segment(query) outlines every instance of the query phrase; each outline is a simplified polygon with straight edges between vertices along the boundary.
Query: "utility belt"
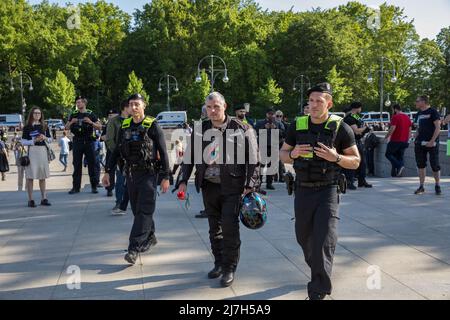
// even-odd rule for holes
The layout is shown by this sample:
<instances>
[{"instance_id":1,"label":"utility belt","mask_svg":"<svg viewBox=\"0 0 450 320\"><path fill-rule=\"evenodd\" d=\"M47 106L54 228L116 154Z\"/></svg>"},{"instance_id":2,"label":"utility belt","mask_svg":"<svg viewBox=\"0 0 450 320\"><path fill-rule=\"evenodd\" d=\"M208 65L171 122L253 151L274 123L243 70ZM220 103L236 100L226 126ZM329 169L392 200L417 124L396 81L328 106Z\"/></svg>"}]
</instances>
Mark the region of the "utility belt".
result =
<instances>
[{"instance_id":1,"label":"utility belt","mask_svg":"<svg viewBox=\"0 0 450 320\"><path fill-rule=\"evenodd\" d=\"M73 141L75 143L91 143L95 141L92 137L82 137L74 136Z\"/></svg>"},{"instance_id":2,"label":"utility belt","mask_svg":"<svg viewBox=\"0 0 450 320\"><path fill-rule=\"evenodd\" d=\"M336 186L338 190L338 194L346 194L347 184L346 178L344 174L339 174L339 175L336 181L314 182L302 182L297 180L295 184L295 187L300 188L322 188L330 186ZM288 189L289 191L289 186Z\"/></svg>"},{"instance_id":3,"label":"utility belt","mask_svg":"<svg viewBox=\"0 0 450 320\"><path fill-rule=\"evenodd\" d=\"M312 183L307 182L303 182L297 181L296 184L297 187L304 188L318 188L330 186L335 185L337 185L337 182L310 182Z\"/></svg>"},{"instance_id":4,"label":"utility belt","mask_svg":"<svg viewBox=\"0 0 450 320\"><path fill-rule=\"evenodd\" d=\"M155 166L152 164L127 164L126 161L123 168L123 172L127 174L132 173L140 172L141 173L147 173L154 174L156 173Z\"/></svg>"}]
</instances>

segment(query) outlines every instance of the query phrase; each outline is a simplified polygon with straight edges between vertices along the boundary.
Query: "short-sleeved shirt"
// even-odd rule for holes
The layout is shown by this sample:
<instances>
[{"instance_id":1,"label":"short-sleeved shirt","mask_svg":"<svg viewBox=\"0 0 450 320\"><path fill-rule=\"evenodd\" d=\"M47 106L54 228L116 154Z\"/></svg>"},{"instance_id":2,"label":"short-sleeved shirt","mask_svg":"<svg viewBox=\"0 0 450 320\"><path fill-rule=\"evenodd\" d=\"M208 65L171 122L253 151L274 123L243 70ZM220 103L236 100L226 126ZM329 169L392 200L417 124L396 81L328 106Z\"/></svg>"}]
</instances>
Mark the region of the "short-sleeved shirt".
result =
<instances>
[{"instance_id":1,"label":"short-sleeved shirt","mask_svg":"<svg viewBox=\"0 0 450 320\"><path fill-rule=\"evenodd\" d=\"M355 145L356 143L355 137L354 133L352 129L349 125L342 121L337 133L334 145L338 153L342 154L344 150L349 148ZM297 146L296 145L296 122L294 121L289 127L287 133L285 143L293 147ZM314 124L310 122L309 125L309 130L312 132L319 132L325 125L325 123L321 124Z\"/></svg>"},{"instance_id":2,"label":"short-sleeved shirt","mask_svg":"<svg viewBox=\"0 0 450 320\"><path fill-rule=\"evenodd\" d=\"M34 140L32 139L42 134L46 136L46 137L51 138L50 132L48 127L44 130L42 126L43 125L37 124L39 125L26 125L23 130L22 139L27 140ZM35 142L36 147L37 146L44 146L45 144L44 140L39 142Z\"/></svg>"},{"instance_id":3,"label":"short-sleeved shirt","mask_svg":"<svg viewBox=\"0 0 450 320\"><path fill-rule=\"evenodd\" d=\"M81 121L86 117L87 117L94 123L98 121L97 116L93 113L88 111L83 113L79 112L75 112L70 115L68 121L70 121L74 118L78 119L78 122L71 125L70 128L71 131L77 139L81 139L87 141L94 141L96 138L94 134L94 130L93 126Z\"/></svg>"},{"instance_id":4,"label":"short-sleeved shirt","mask_svg":"<svg viewBox=\"0 0 450 320\"><path fill-rule=\"evenodd\" d=\"M412 123L408 115L407 115L403 113L399 113L394 115L391 120L391 125L396 127L392 135L390 140L393 142L408 142L409 140L409 136L410 128L412 125Z\"/></svg>"},{"instance_id":5,"label":"short-sleeved shirt","mask_svg":"<svg viewBox=\"0 0 450 320\"><path fill-rule=\"evenodd\" d=\"M418 135L416 139L416 142L430 141L433 136L435 129L434 121L440 120L440 116L437 110L433 108L428 108L427 110L418 112L415 117L415 121L418 126ZM435 140L438 141L439 137Z\"/></svg>"},{"instance_id":6,"label":"short-sleeved shirt","mask_svg":"<svg viewBox=\"0 0 450 320\"><path fill-rule=\"evenodd\" d=\"M69 144L70 140L66 136L62 136L64 137L61 137L59 143L61 150L60 149L60 154L65 155L69 154Z\"/></svg>"},{"instance_id":7,"label":"short-sleeved shirt","mask_svg":"<svg viewBox=\"0 0 450 320\"><path fill-rule=\"evenodd\" d=\"M362 128L363 126L363 121L361 120L356 119L351 113L344 118L344 122L350 126L355 125L358 127L356 128ZM362 135L354 134L356 140L361 140L363 136Z\"/></svg>"}]
</instances>

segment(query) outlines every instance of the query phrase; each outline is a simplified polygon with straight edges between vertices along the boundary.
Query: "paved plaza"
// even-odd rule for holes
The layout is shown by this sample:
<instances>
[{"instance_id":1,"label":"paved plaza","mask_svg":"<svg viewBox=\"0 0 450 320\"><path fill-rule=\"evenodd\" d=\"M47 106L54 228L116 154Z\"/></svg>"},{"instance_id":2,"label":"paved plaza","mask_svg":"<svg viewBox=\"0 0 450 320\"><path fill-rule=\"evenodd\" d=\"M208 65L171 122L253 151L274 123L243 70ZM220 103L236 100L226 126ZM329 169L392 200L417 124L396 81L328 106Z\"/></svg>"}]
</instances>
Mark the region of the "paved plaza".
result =
<instances>
[{"instance_id":1,"label":"paved plaza","mask_svg":"<svg viewBox=\"0 0 450 320\"><path fill-rule=\"evenodd\" d=\"M267 224L260 230L249 230L241 225L241 257L234 284L228 288L221 288L218 279L209 280L206 275L213 265L213 258L210 252L207 220L193 218L202 207L200 196L189 186L191 207L186 211L173 193L158 196L155 216L158 245L140 258L135 266L128 266L123 259L132 222L131 209L126 216L115 217L110 215L114 199L106 197L104 189L97 195L91 194L87 175L83 177L84 190L78 195L67 195L71 185L71 172L61 173L62 166L56 160L51 164L52 176L48 181L50 207L27 208L26 193L16 191L16 167L12 166L6 182L0 182L0 299L280 299L304 300L307 296L306 288L310 275L294 233L293 208L293 197L287 195L284 184L275 184L276 190L268 193L269 218ZM445 177L442 184L443 196L435 197L432 179L428 179L427 193L420 196L412 195L418 184L417 178L387 179L373 178L374 189L353 191L342 198L340 214L339 237L333 272L334 291L329 299L450 299L450 178ZM80 270L80 290L72 283ZM35 191L35 201L40 202L39 192Z\"/></svg>"}]
</instances>

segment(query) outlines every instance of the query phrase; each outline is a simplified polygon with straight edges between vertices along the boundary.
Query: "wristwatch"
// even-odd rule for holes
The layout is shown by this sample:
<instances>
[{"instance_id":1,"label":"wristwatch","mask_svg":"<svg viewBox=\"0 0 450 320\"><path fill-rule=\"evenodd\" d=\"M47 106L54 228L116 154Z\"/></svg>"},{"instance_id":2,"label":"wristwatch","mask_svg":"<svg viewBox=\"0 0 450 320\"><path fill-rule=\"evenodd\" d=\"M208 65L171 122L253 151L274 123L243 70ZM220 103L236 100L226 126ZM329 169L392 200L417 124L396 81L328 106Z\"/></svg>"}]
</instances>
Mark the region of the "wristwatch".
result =
<instances>
[{"instance_id":1,"label":"wristwatch","mask_svg":"<svg viewBox=\"0 0 450 320\"><path fill-rule=\"evenodd\" d=\"M342 159L342 157L339 153L336 161L336 163L339 163Z\"/></svg>"}]
</instances>

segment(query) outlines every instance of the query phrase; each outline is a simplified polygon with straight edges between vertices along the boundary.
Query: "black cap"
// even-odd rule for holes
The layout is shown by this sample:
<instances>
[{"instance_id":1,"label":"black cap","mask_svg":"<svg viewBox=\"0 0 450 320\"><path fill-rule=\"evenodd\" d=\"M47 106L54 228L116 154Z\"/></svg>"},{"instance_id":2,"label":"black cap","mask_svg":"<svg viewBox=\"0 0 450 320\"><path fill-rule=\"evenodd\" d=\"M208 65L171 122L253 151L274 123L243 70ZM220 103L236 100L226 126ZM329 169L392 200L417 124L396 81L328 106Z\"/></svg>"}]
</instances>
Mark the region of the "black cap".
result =
<instances>
[{"instance_id":1,"label":"black cap","mask_svg":"<svg viewBox=\"0 0 450 320\"><path fill-rule=\"evenodd\" d=\"M234 111L245 110L245 107L242 105L237 105L233 107Z\"/></svg>"},{"instance_id":2,"label":"black cap","mask_svg":"<svg viewBox=\"0 0 450 320\"><path fill-rule=\"evenodd\" d=\"M138 93L136 93L132 95L128 98L128 102L130 102L132 100L141 100L145 102L145 98L140 94Z\"/></svg>"},{"instance_id":3,"label":"black cap","mask_svg":"<svg viewBox=\"0 0 450 320\"><path fill-rule=\"evenodd\" d=\"M357 109L362 108L362 103L360 102L354 102L352 103L351 103L350 107L351 111L353 109Z\"/></svg>"},{"instance_id":4,"label":"black cap","mask_svg":"<svg viewBox=\"0 0 450 320\"><path fill-rule=\"evenodd\" d=\"M347 113L351 111L353 109L349 106L348 106L344 108L343 111L343 112Z\"/></svg>"},{"instance_id":5,"label":"black cap","mask_svg":"<svg viewBox=\"0 0 450 320\"><path fill-rule=\"evenodd\" d=\"M272 107L271 107L267 109L266 113L275 113L276 112L274 108Z\"/></svg>"},{"instance_id":6,"label":"black cap","mask_svg":"<svg viewBox=\"0 0 450 320\"><path fill-rule=\"evenodd\" d=\"M111 114L117 114L118 113L117 110L113 109L112 109L108 111L108 115Z\"/></svg>"},{"instance_id":7,"label":"black cap","mask_svg":"<svg viewBox=\"0 0 450 320\"><path fill-rule=\"evenodd\" d=\"M83 100L87 101L87 99L83 96L80 95L75 98L75 102L79 100Z\"/></svg>"},{"instance_id":8,"label":"black cap","mask_svg":"<svg viewBox=\"0 0 450 320\"><path fill-rule=\"evenodd\" d=\"M332 87L330 83L324 82L325 83L320 83L316 85L308 90L307 94L308 98L309 96L312 92L316 92L327 93L331 95L332 97Z\"/></svg>"}]
</instances>

